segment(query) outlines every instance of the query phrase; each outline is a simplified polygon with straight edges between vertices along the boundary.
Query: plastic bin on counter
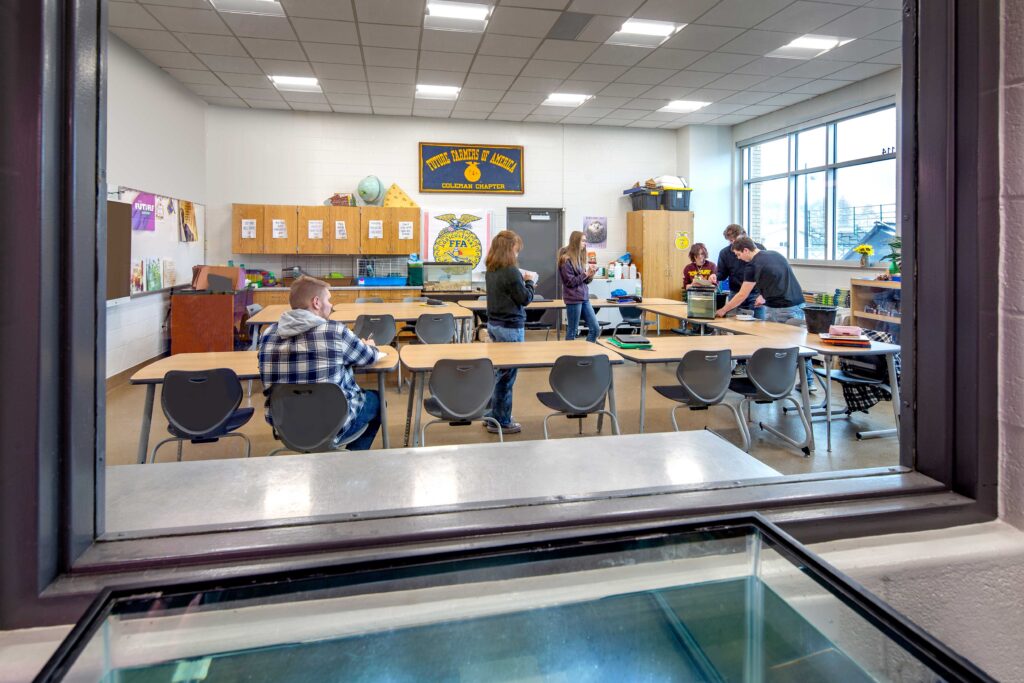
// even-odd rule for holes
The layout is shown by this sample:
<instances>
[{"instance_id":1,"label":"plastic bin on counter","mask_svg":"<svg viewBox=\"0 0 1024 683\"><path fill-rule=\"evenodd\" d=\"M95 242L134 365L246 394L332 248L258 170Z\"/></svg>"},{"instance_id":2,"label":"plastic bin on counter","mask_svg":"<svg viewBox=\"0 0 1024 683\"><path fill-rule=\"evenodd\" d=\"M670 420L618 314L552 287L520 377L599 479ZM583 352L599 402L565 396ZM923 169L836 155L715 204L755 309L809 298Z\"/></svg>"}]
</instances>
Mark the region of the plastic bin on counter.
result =
<instances>
[{"instance_id":1,"label":"plastic bin on counter","mask_svg":"<svg viewBox=\"0 0 1024 683\"><path fill-rule=\"evenodd\" d=\"M402 277L392 276L390 277L359 277L356 283L360 286L376 287L387 286L406 286L407 282L407 278L403 276Z\"/></svg>"},{"instance_id":2,"label":"plastic bin on counter","mask_svg":"<svg viewBox=\"0 0 1024 683\"><path fill-rule=\"evenodd\" d=\"M630 188L622 193L630 197L632 204L632 210L636 211L643 210L657 210L660 208L659 203L660 191L641 187L642 188Z\"/></svg>"},{"instance_id":3,"label":"plastic bin on counter","mask_svg":"<svg viewBox=\"0 0 1024 683\"><path fill-rule=\"evenodd\" d=\"M661 196L661 205L665 210L676 211L690 211L690 196L693 188L679 187L671 187L665 186Z\"/></svg>"}]
</instances>

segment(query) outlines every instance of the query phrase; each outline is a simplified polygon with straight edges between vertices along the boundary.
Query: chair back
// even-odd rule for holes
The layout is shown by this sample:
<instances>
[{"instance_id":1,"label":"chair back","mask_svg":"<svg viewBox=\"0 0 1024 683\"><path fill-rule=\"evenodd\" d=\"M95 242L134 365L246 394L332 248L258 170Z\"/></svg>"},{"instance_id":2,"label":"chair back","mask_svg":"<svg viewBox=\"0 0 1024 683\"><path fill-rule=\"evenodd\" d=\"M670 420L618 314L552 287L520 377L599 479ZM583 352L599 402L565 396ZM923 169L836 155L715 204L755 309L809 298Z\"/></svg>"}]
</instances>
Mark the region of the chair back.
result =
<instances>
[{"instance_id":1,"label":"chair back","mask_svg":"<svg viewBox=\"0 0 1024 683\"><path fill-rule=\"evenodd\" d=\"M384 303L384 299L381 297L357 297L355 301L356 304L365 303Z\"/></svg>"},{"instance_id":2,"label":"chair back","mask_svg":"<svg viewBox=\"0 0 1024 683\"><path fill-rule=\"evenodd\" d=\"M321 452L335 450L333 446L345 423L349 409L346 397L339 386L329 383L310 384L274 384L270 390L270 410L276 434L289 450L304 453Z\"/></svg>"},{"instance_id":3,"label":"chair back","mask_svg":"<svg viewBox=\"0 0 1024 683\"><path fill-rule=\"evenodd\" d=\"M385 346L391 344L397 333L395 318L391 314L375 315L362 314L357 317L353 326L353 332L362 339L366 339L372 332L374 343L379 346Z\"/></svg>"},{"instance_id":4,"label":"chair back","mask_svg":"<svg viewBox=\"0 0 1024 683\"><path fill-rule=\"evenodd\" d=\"M212 274L209 274L207 281L207 290L216 293L230 293L235 291L235 287L231 278L224 276Z\"/></svg>"},{"instance_id":5,"label":"chair back","mask_svg":"<svg viewBox=\"0 0 1024 683\"><path fill-rule=\"evenodd\" d=\"M436 314L426 313L419 316L415 325L415 331L418 338L422 343L433 344L452 343L456 335L456 323L452 313L442 313Z\"/></svg>"},{"instance_id":6,"label":"chair back","mask_svg":"<svg viewBox=\"0 0 1024 683\"><path fill-rule=\"evenodd\" d=\"M720 403L727 393L731 379L732 359L730 350L707 351L701 350L694 350L686 353L678 365L676 372L677 379L690 398L690 405L712 406Z\"/></svg>"},{"instance_id":7,"label":"chair back","mask_svg":"<svg viewBox=\"0 0 1024 683\"><path fill-rule=\"evenodd\" d=\"M525 308L525 323L540 323L549 310L541 308ZM533 302L541 302L548 301L548 299L540 295L535 294L533 298Z\"/></svg>"},{"instance_id":8,"label":"chair back","mask_svg":"<svg viewBox=\"0 0 1024 683\"><path fill-rule=\"evenodd\" d=\"M638 324L642 317L643 313L640 308L633 306L623 306L619 308L619 313L624 321L636 323Z\"/></svg>"},{"instance_id":9,"label":"chair back","mask_svg":"<svg viewBox=\"0 0 1024 683\"><path fill-rule=\"evenodd\" d=\"M423 296L408 296L403 298L403 303L421 302L427 302L429 297Z\"/></svg>"},{"instance_id":10,"label":"chair back","mask_svg":"<svg viewBox=\"0 0 1024 683\"><path fill-rule=\"evenodd\" d=\"M765 348L756 350L747 363L747 372L748 378L758 391L760 399L777 400L786 397L793 390L796 380L799 356L797 347L790 348Z\"/></svg>"},{"instance_id":11,"label":"chair back","mask_svg":"<svg viewBox=\"0 0 1024 683\"><path fill-rule=\"evenodd\" d=\"M243 396L241 384L235 372L230 369L223 368L199 371L170 371L165 374L161 395L161 407L169 423L182 434L195 438L221 431L240 404Z\"/></svg>"},{"instance_id":12,"label":"chair back","mask_svg":"<svg viewBox=\"0 0 1024 683\"><path fill-rule=\"evenodd\" d=\"M560 356L554 363L549 378L551 388L559 398L574 410L583 413L602 407L612 381L612 372L610 360L605 355L581 356L568 356Z\"/></svg>"},{"instance_id":13,"label":"chair back","mask_svg":"<svg viewBox=\"0 0 1024 683\"><path fill-rule=\"evenodd\" d=\"M253 303L246 306L247 317L253 317L263 309L263 306L257 303Z\"/></svg>"},{"instance_id":14,"label":"chair back","mask_svg":"<svg viewBox=\"0 0 1024 683\"><path fill-rule=\"evenodd\" d=\"M486 358L465 360L443 359L436 361L429 378L429 387L432 398L439 404L444 412L459 419L470 419L479 418L487 409L493 394L495 382L495 376L492 362Z\"/></svg>"}]
</instances>

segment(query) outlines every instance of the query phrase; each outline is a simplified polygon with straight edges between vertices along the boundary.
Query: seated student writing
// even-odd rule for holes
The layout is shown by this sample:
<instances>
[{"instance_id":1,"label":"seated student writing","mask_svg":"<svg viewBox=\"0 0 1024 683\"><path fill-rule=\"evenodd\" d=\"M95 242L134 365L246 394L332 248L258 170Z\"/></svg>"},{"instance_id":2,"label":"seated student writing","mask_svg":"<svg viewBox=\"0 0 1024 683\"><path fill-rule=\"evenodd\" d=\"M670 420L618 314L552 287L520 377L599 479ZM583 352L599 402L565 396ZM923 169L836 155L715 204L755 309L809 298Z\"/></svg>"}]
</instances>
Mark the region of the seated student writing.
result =
<instances>
[{"instance_id":1,"label":"seated student writing","mask_svg":"<svg viewBox=\"0 0 1024 683\"><path fill-rule=\"evenodd\" d=\"M272 325L261 335L258 345L259 372L266 391L274 384L300 384L333 383L341 388L348 402L348 416L339 435L339 440L366 426L362 435L347 445L348 450L364 450L369 449L380 427L380 397L377 391L361 389L356 382L351 368L373 365L382 355L373 342L360 340L344 323L328 320L332 310L331 295L327 282L303 275L292 283L289 299L291 309L283 313L278 323ZM265 416L268 423L273 424L268 398Z\"/></svg>"}]
</instances>

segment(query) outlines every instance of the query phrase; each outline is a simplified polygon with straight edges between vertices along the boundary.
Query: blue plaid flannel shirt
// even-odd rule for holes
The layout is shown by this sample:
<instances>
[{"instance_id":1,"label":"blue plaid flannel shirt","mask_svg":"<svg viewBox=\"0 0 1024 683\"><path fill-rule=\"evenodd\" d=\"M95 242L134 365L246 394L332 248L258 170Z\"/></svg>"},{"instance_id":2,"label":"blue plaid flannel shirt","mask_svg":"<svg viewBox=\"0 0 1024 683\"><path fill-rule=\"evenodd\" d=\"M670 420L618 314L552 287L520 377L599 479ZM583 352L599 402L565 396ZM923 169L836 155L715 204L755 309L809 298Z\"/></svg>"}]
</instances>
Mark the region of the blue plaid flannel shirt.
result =
<instances>
[{"instance_id":1,"label":"blue plaid flannel shirt","mask_svg":"<svg viewBox=\"0 0 1024 683\"><path fill-rule=\"evenodd\" d=\"M260 338L258 348L258 361L261 380L265 390L278 383L293 384L334 383L343 390L349 405L348 415L344 426L346 430L365 402L363 391L356 382L351 367L367 366L376 363L380 351L366 344L341 322L327 321L296 336L284 337L278 333L278 324L270 325ZM265 420L273 425L268 398L265 407Z\"/></svg>"}]
</instances>

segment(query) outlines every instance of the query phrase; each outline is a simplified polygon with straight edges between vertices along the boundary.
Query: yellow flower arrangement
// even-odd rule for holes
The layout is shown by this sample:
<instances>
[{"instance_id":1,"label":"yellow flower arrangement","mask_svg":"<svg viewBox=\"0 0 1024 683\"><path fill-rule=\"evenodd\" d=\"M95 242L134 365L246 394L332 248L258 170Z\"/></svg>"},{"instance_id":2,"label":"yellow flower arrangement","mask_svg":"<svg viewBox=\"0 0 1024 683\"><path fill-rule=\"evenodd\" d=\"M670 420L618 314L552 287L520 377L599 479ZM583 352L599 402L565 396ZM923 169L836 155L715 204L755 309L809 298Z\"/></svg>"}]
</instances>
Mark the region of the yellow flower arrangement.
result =
<instances>
[{"instance_id":1,"label":"yellow flower arrangement","mask_svg":"<svg viewBox=\"0 0 1024 683\"><path fill-rule=\"evenodd\" d=\"M868 244L861 244L854 248L853 252L864 255L869 256L874 255L874 250L872 246Z\"/></svg>"}]
</instances>

